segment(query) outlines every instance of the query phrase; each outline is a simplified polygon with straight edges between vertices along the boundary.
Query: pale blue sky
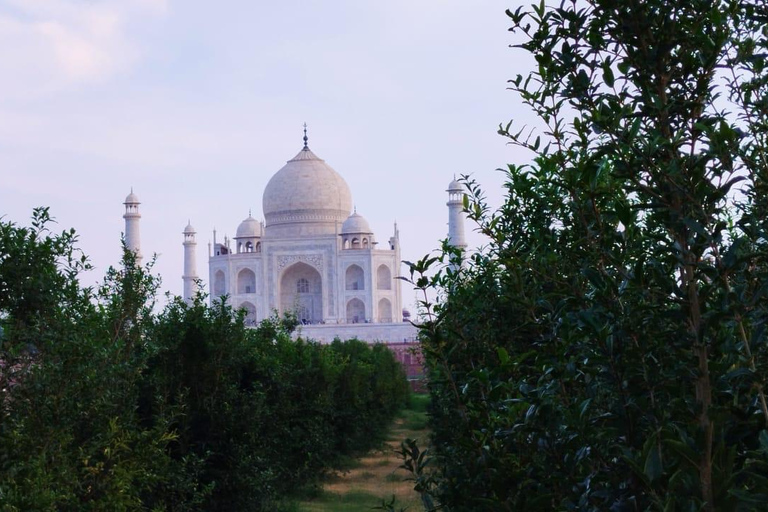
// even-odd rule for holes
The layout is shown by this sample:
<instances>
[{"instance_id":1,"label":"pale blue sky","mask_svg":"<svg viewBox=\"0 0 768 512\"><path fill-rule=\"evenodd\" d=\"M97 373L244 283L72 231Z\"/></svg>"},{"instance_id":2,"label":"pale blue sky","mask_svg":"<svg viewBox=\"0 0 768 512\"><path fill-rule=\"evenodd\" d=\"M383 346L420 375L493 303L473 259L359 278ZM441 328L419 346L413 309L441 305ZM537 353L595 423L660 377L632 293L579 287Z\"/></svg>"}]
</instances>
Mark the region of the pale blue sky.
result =
<instances>
[{"instance_id":1,"label":"pale blue sky","mask_svg":"<svg viewBox=\"0 0 768 512\"><path fill-rule=\"evenodd\" d=\"M285 1L281 2L161 0L0 0L0 216L26 225L33 206L48 205L62 228L75 227L80 234L80 245L98 269L85 282L99 281L105 269L118 261L124 199L132 186L142 202L142 252L159 254L156 270L163 276L163 289L181 294L182 231L189 217L198 231L198 273L207 280L207 246L213 227L231 236L250 208L261 219L261 194L270 177L301 148L302 122L309 124L310 147L348 181L358 212L367 218L380 242L388 240L395 220L399 223L403 258L413 260L436 248L447 232L446 187L454 174L470 173L486 187L492 205L501 203L503 175L495 170L509 162L522 163L530 156L511 148L495 133L499 124L528 115L505 82L530 66L522 52L511 49L504 3L498 0ZM471 247L484 243L468 224ZM414 293L404 287L404 302L412 305Z\"/></svg>"}]
</instances>

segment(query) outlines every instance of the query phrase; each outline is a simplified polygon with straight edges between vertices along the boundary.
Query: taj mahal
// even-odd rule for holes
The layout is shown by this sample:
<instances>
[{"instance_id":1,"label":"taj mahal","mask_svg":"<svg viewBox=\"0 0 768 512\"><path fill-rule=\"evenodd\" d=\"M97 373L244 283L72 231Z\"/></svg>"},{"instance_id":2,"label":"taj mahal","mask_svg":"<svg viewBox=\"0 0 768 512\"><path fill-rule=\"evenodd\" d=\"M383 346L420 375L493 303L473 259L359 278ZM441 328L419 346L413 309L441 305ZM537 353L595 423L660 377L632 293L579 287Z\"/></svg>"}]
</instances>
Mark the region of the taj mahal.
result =
<instances>
[{"instance_id":1,"label":"taj mahal","mask_svg":"<svg viewBox=\"0 0 768 512\"><path fill-rule=\"evenodd\" d=\"M398 224L383 244L378 240L364 217L353 208L352 194L344 178L309 148L305 125L303 148L271 177L263 192L263 223L250 215L238 225L234 238L218 240L215 229L208 251L208 286L212 303L225 296L234 307L244 309L247 325L254 325L274 314L294 314L299 322L299 334L323 342L354 337L367 341L405 341L415 338L416 328L403 318L402 281L398 279L401 261ZM183 271L183 298L189 302L195 295L201 282L196 265L196 229L189 223L183 231L184 262ZM456 247L465 248L462 206L463 194L461 185L454 179L448 187L448 207L449 241ZM125 244L141 260L139 228L140 214L138 196L131 191L125 201Z\"/></svg>"}]
</instances>

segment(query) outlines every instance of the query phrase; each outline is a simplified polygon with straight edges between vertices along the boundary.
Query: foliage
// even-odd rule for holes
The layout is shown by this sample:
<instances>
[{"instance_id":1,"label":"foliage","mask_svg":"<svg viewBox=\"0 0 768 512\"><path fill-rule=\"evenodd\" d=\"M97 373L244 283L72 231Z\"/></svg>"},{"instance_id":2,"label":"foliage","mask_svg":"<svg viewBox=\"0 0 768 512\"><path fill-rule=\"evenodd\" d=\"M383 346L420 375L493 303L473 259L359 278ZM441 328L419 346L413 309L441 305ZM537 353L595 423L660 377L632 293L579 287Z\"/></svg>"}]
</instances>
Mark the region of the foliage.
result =
<instances>
[{"instance_id":1,"label":"foliage","mask_svg":"<svg viewBox=\"0 0 768 512\"><path fill-rule=\"evenodd\" d=\"M23 228L10 223L0 223L0 279L5 293L0 310L5 335L0 353L0 496L0 510L131 510L141 505L141 495L161 478L167 459L164 449L172 434L160 420L152 429L140 428L135 414L136 380L143 363L139 347L126 351L127 337L141 338L145 323L135 316L132 324L115 322L122 315L121 304L144 302L127 284L145 279L144 273L129 261L124 272L111 271L98 294L78 286L77 273L88 266L85 257L74 258L76 238L73 230L51 235L46 226L51 222L47 209L36 209L31 228Z\"/></svg>"},{"instance_id":2,"label":"foliage","mask_svg":"<svg viewBox=\"0 0 768 512\"><path fill-rule=\"evenodd\" d=\"M371 346L355 340L324 345L291 338L292 318L267 320L255 329L245 328L243 311L235 311L225 301L206 306L201 295L189 304L175 298L159 313L154 313L154 298L159 283L147 267L137 266L134 254L126 250L121 268L109 268L103 285L96 290L81 288L77 274L88 267L86 258L77 255L75 231L50 234L47 208L34 211L31 229L0 221L0 480L0 511L38 510L167 510L171 511L266 510L277 508L283 494L317 481L341 457L375 445L397 409L408 400L408 384L392 353L383 346Z\"/></svg>"},{"instance_id":3,"label":"foliage","mask_svg":"<svg viewBox=\"0 0 768 512\"><path fill-rule=\"evenodd\" d=\"M747 510L765 508L768 467L768 412L764 390L768 371L766 205L768 11L762 2L695 0L689 2L592 0L508 11L513 31L525 39L518 47L535 57L536 71L511 80L510 84L546 127L538 134L506 125L499 130L511 142L534 152L531 165L508 167L505 205L491 212L478 186L468 179L466 210L491 243L456 272L450 267L431 274L436 265L462 256L446 245L442 254L411 264L412 282L425 291L422 347L429 367L436 497L446 510ZM441 300L435 305L429 299L428 289L438 289Z\"/></svg>"},{"instance_id":4,"label":"foliage","mask_svg":"<svg viewBox=\"0 0 768 512\"><path fill-rule=\"evenodd\" d=\"M347 407L337 410L333 420L337 434L338 443L335 449L340 453L354 453L364 451L373 444L383 440L384 428L398 410L408 403L410 389L403 369L386 346L381 344L370 346L360 340L350 340L342 343L338 338L328 347L341 365L334 400L339 401L354 397Z\"/></svg>"}]
</instances>

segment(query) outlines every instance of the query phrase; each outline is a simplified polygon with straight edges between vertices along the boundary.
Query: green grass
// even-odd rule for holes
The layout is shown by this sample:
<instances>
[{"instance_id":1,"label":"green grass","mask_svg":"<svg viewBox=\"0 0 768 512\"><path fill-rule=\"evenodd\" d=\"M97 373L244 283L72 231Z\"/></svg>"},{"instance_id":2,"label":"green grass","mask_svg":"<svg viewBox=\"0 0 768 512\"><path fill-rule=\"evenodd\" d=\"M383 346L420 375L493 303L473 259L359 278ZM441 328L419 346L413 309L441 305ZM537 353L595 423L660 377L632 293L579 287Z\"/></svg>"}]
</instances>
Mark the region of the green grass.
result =
<instances>
[{"instance_id":1,"label":"green grass","mask_svg":"<svg viewBox=\"0 0 768 512\"><path fill-rule=\"evenodd\" d=\"M342 512L354 512L367 511L381 504L382 498L373 493L357 490L353 490L341 494L325 492L315 499L310 502L303 503L294 510L305 512L323 512L327 511Z\"/></svg>"},{"instance_id":2,"label":"green grass","mask_svg":"<svg viewBox=\"0 0 768 512\"><path fill-rule=\"evenodd\" d=\"M356 512L369 511L396 496L396 508L405 507L409 510L420 510L420 498L413 488L413 483L407 480L409 474L399 466L402 462L395 453L405 438L418 438L420 446L425 447L428 440L427 420L426 411L430 396L423 394L412 395L410 406L399 412L387 436L388 442L378 449L373 450L361 458L346 458L343 462L343 467L324 482L323 489L313 495L295 496L284 503L281 512Z\"/></svg>"},{"instance_id":3,"label":"green grass","mask_svg":"<svg viewBox=\"0 0 768 512\"><path fill-rule=\"evenodd\" d=\"M429 403L429 395L425 394L414 394L411 398L411 402L409 406L399 412L398 417L403 420L401 428L406 430L417 431L425 430L427 427L427 421L426 410Z\"/></svg>"},{"instance_id":4,"label":"green grass","mask_svg":"<svg viewBox=\"0 0 768 512\"><path fill-rule=\"evenodd\" d=\"M405 409L405 411L413 411L422 413L426 413L427 408L431 397L427 394L421 394L411 394L411 402L408 408Z\"/></svg>"},{"instance_id":5,"label":"green grass","mask_svg":"<svg viewBox=\"0 0 768 512\"><path fill-rule=\"evenodd\" d=\"M359 468L361 466L359 458L348 456L343 456L337 461L335 469L341 472L347 472L351 470Z\"/></svg>"},{"instance_id":6,"label":"green grass","mask_svg":"<svg viewBox=\"0 0 768 512\"><path fill-rule=\"evenodd\" d=\"M401 482L404 480L405 476L401 474L391 473L385 477L385 481L390 482Z\"/></svg>"},{"instance_id":7,"label":"green grass","mask_svg":"<svg viewBox=\"0 0 768 512\"><path fill-rule=\"evenodd\" d=\"M406 418L402 426L405 429L409 430L418 431L425 430L427 427L427 419L423 417L409 417L411 418Z\"/></svg>"}]
</instances>

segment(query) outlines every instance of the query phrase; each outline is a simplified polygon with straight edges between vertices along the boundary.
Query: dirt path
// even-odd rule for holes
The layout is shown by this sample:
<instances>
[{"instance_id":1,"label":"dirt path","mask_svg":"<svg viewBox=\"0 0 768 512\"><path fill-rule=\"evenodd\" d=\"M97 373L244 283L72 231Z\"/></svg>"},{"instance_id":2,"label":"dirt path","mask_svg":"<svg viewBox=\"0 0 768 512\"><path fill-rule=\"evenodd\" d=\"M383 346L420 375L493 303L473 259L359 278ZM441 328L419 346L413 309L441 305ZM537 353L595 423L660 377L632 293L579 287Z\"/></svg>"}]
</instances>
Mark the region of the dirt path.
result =
<instances>
[{"instance_id":1,"label":"dirt path","mask_svg":"<svg viewBox=\"0 0 768 512\"><path fill-rule=\"evenodd\" d=\"M329 480L324 486L321 494L315 499L298 503L295 509L300 512L346 512L369 511L395 495L397 509L406 507L410 511L420 511L420 500L418 494L413 491L413 482L404 480L410 475L399 467L402 462L397 454L401 441L407 438L418 439L421 446L426 443L428 435L425 410L428 397L424 395L417 395L413 397L411 408L404 410L394 422L384 447L380 450L376 450L357 460L353 467Z\"/></svg>"}]
</instances>

